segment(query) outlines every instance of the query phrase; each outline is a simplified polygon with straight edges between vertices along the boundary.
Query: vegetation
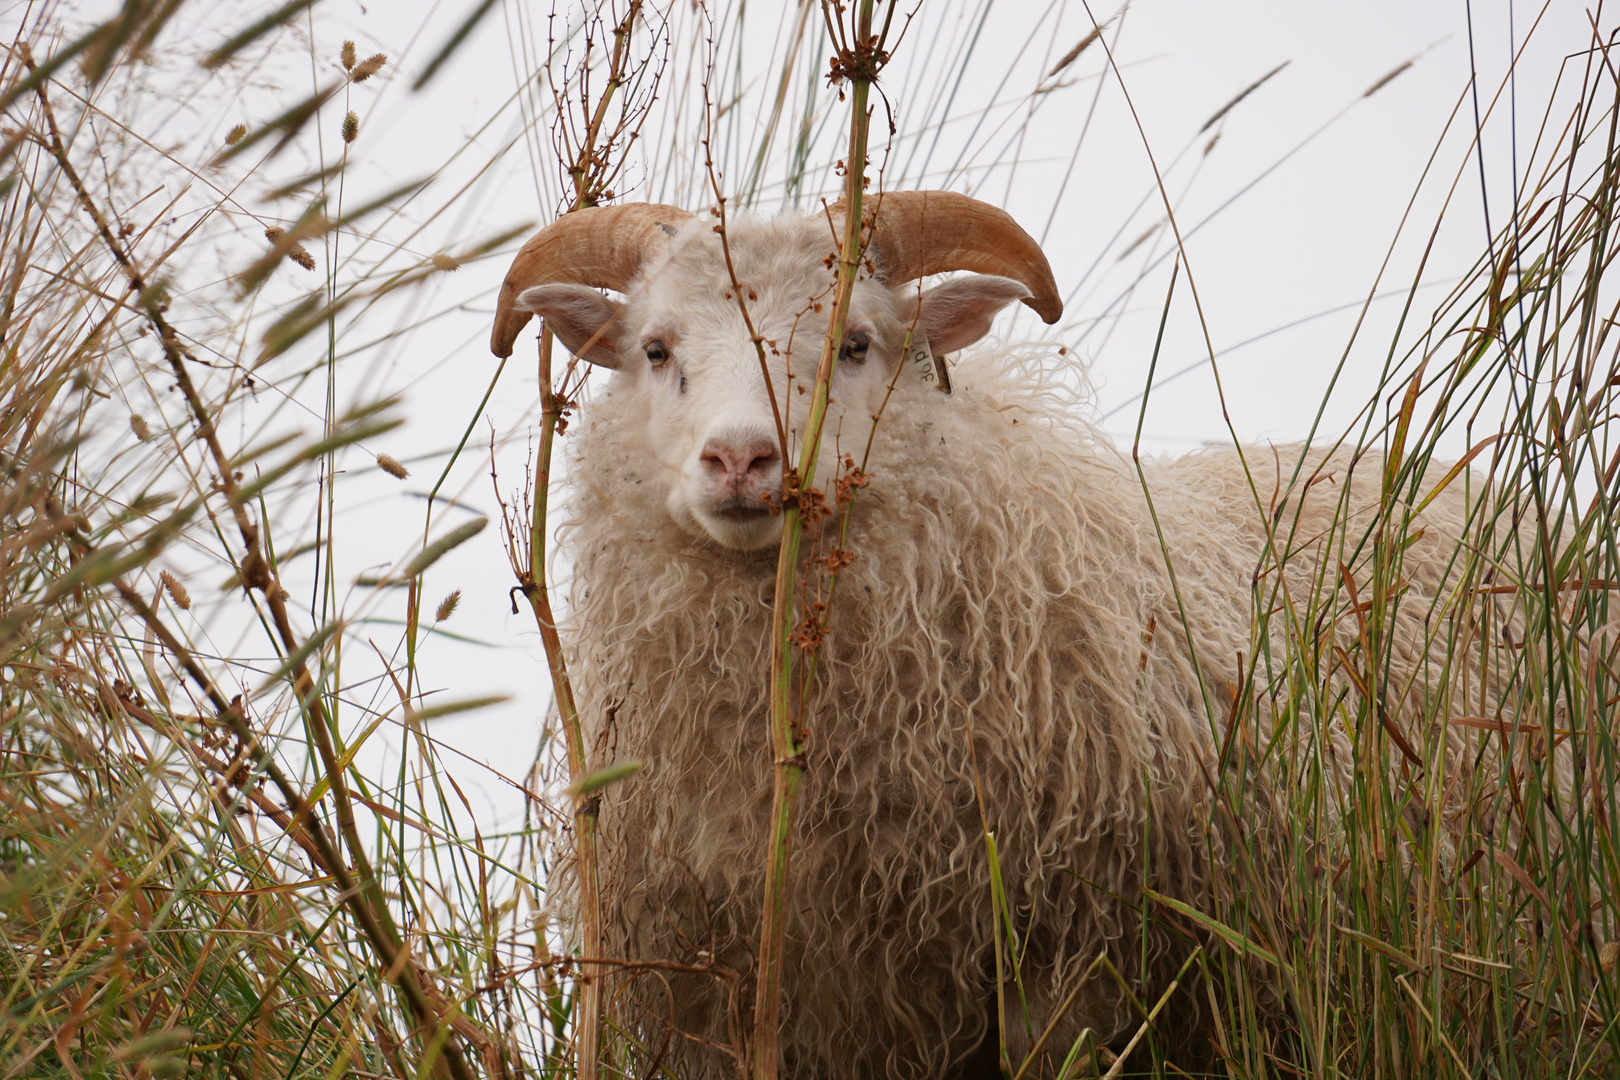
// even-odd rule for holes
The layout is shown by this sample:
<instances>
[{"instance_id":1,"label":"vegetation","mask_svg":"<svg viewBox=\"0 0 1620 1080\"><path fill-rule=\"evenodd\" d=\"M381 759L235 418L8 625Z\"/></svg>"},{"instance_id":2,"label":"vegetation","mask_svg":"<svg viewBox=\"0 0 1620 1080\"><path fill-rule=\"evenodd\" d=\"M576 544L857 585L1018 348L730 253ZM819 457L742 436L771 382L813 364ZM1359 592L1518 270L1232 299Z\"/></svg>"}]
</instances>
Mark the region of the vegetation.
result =
<instances>
[{"instance_id":1,"label":"vegetation","mask_svg":"<svg viewBox=\"0 0 1620 1080\"><path fill-rule=\"evenodd\" d=\"M440 293L462 268L503 268L525 222L466 228L471 192L490 167L468 143L419 180L356 202L346 181L370 134L369 88L453 94L443 74L498 8L471 3L403 81L398 60L316 32L315 0L236 9L227 34L213 4L128 0L106 23L48 6L23 20L0 66L0 967L0 1077L491 1077L619 1074L641 1062L592 986L592 912L579 912L582 955L563 955L545 899L548 864L564 842L590 858L590 789L617 778L581 744L545 586L552 448L585 377L541 347L536 459L505 524L516 584L544 640L559 709L530 770L508 777L529 809L524 828L487 835L431 728L436 719L496 704L483 685L437 691L461 594L428 572L490 536L459 483L502 364L448 446L398 458L376 448L404 419L399 401L369 397L368 350L458 307ZM1620 1069L1620 853L1615 848L1617 507L1614 221L1620 202L1620 82L1597 35L1578 51L1512 179L1514 208L1430 319L1412 283L1376 387L1343 431L1324 400L1311 440L1381 450L1385 501L1376 520L1342 518L1331 538L1291 533L1284 492L1255 492L1276 533L1276 563L1255 577L1255 636L1223 744L1221 833L1232 859L1206 912L1160 904L1144 914L1186 934L1186 979L1143 1009L1135 1039L1064 1047L1065 1075L1605 1077ZM786 23L767 86L743 79L744 13L628 1L521 22L529 81L496 115L523 115L508 143L534 146L544 215L627 197L736 208L927 183L948 94L972 69L971 48L941 63L919 114L887 116L866 95L885 86L884 52L915 48L908 7L803 3ZM1414 614L1402 577L1423 478L1451 472L1478 508L1454 556L1460 585ZM797 531L788 529L778 592L778 815L791 822L796 791L787 698L814 670L794 641ZM1478 670L1478 683L1394 684L1391 620L1418 615L1450 670ZM370 527L356 509L414 470L436 478L410 533ZM1209 1060L1171 1061L1154 1019L1192 999L1210 1021ZM1041 85L1084 59L1120 87L1111 19L1084 36ZM1162 313L1186 311L1198 283L1171 196L1158 190L1181 269ZM1289 551L1324 541L1336 555L1304 594L1282 586ZM750 1075L772 1077L770 978L756 1008ZM795 882L783 824L766 911L780 911ZM1008 155L1046 90L981 144ZM263 85L294 58L315 73L304 94ZM1330 722L1348 734L1353 769L1336 770L1324 740ZM1512 690L1488 713L1462 690L1490 678ZM1466 768L1446 747L1460 727L1487 768ZM1262 833L1244 811L1259 799L1289 828ZM847 288L859 238L850 234L840 267ZM236 106L251 97L269 120L248 124ZM344 577L356 549L379 568ZM745 97L765 122L740 121Z\"/></svg>"}]
</instances>

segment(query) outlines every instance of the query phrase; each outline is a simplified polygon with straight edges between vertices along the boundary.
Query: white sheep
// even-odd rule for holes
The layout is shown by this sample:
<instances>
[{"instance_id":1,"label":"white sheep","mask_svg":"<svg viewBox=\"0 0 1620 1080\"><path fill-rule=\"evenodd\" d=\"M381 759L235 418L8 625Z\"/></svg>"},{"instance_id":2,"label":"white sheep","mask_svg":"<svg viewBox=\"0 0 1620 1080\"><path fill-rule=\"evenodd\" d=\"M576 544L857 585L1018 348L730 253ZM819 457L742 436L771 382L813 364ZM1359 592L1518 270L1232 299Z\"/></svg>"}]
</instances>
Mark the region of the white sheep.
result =
<instances>
[{"instance_id":1,"label":"white sheep","mask_svg":"<svg viewBox=\"0 0 1620 1080\"><path fill-rule=\"evenodd\" d=\"M995 938L985 828L994 833L1019 942L1027 1016L1010 1006L1007 1037L1015 1063L1100 952L1154 995L1191 951L1189 941L1138 923L1141 885L1204 906L1220 844L1211 811L1218 722L1230 707L1267 534L1235 452L1209 452L1148 467L1166 547L1162 549L1134 468L1083 420L1074 396L1043 377L1031 350L971 349L951 363L947 395L900 357L908 326L938 362L983 338L997 309L1019 298L1051 322L1062 312L1046 258L1007 214L956 194L886 194L870 220L867 270L856 284L818 474L828 484L843 453L861 454L879 409L866 487L850 511L851 565L842 572L805 723L809 763L796 826L781 1042L786 1077L994 1076ZM594 766L640 758L643 770L604 793L600 811L609 956L672 964L617 974L616 1018L648 1048L686 1080L732 1075L736 1064L721 1049L747 1030L773 770L767 724L767 665L783 464L776 417L712 217L637 205L579 211L540 231L520 253L503 289L491 349L504 357L533 312L574 352L616 372L569 433L571 479L561 556L574 574L564 632ZM753 324L766 342L776 405L794 451L830 306L839 213L732 222L725 242ZM1081 1028L1111 1039L1137 1022L1111 977L1095 977L1059 1022L1039 1075L1050 1075ZM1461 531L1461 500L1441 499L1428 509L1431 531L1408 556L1415 565ZM1331 533L1344 472L1296 511L1302 537ZM1250 456L1254 486L1268 494L1294 463L1267 450ZM917 278L953 270L975 271L919 293ZM1166 1024L1197 1009L1184 991ZM1179 616L1166 555L1190 623Z\"/></svg>"}]
</instances>

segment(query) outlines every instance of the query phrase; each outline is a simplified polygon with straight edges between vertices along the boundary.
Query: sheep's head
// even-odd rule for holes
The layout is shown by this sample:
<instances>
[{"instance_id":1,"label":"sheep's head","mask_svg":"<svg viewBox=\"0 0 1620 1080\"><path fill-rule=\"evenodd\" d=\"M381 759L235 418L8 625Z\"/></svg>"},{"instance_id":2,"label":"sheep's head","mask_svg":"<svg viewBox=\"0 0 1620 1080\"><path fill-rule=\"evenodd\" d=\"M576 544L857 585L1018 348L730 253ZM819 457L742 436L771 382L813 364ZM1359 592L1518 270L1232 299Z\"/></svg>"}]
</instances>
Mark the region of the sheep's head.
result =
<instances>
[{"instance_id":1,"label":"sheep's head","mask_svg":"<svg viewBox=\"0 0 1620 1080\"><path fill-rule=\"evenodd\" d=\"M798 219L732 222L724 247L712 221L665 205L637 204L578 211L541 230L520 251L502 289L490 347L505 357L530 314L541 314L562 343L582 359L617 371L613 399L634 410L667 481L667 508L675 521L730 548L749 551L777 542L781 520L771 509L782 493L783 450L796 457L833 301L842 209ZM867 206L867 255L855 286L831 392L817 476L828 478L839 452L858 451L881 402L903 363L925 345L936 358L970 345L986 333L997 310L1020 299L1052 323L1062 311L1049 267L1035 242L1001 210L949 192L880 195ZM952 269L974 271L924 292L907 283ZM761 339L771 380L766 381L747 321ZM622 303L601 295L603 287L625 294Z\"/></svg>"}]
</instances>

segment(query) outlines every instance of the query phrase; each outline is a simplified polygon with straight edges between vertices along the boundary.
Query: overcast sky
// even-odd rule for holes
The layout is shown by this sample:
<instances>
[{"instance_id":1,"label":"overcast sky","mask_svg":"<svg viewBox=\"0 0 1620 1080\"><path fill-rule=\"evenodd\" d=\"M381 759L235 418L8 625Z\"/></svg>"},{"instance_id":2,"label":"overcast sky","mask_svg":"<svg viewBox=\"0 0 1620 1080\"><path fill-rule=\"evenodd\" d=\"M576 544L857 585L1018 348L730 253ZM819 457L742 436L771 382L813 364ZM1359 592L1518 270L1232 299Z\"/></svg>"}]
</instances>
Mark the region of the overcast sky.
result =
<instances>
[{"instance_id":1,"label":"overcast sky","mask_svg":"<svg viewBox=\"0 0 1620 1080\"><path fill-rule=\"evenodd\" d=\"M1485 208L1499 229L1514 201L1514 161L1523 172L1564 58L1588 47L1591 32L1583 4L1376 0L1336 3L1139 0L1126 11L1094 2L1130 101L1096 45L1055 80L1042 77L1093 25L1079 0L923 1L882 83L903 135L885 163L886 188L949 187L1003 205L1043 242L1070 307L1053 330L1029 319L1000 329L1065 341L1098 386L1097 415L1118 440L1131 439L1174 249L1154 175L1157 163L1183 235L1203 322L1183 276L1142 432L1149 449L1173 453L1229 438L1204 342L1215 349L1232 428L1244 441L1303 439L1371 291L1378 286L1323 430L1336 436L1366 399L1444 203L1451 201L1413 305L1419 323L1486 247ZM424 0L328 0L292 39L314 37L316 62L286 63L216 111L220 127L269 119L310 83L327 80L344 36L393 58L383 76L356 87L321 122L333 131L348 107L362 123L346 182L350 201L437 171L437 181L388 227L419 258L555 212L557 181L545 125L533 129L521 92L547 39L543 6L504 0L423 94L408 86L471 4ZM345 332L344 401L402 392L410 424L367 447L411 462L414 476L402 485L355 462L341 489L342 524L399 551L349 544L339 553L348 576L408 550L444 459L432 457L473 425L474 439L441 488L462 505L441 515L493 514L489 441L506 488L520 482L535 408L532 363L520 349L482 414L477 406L496 368L486 345L494 292L510 255L472 263ZM513 704L436 724L434 733L478 761L519 776L533 754L550 689L531 617L509 614L510 578L493 528L430 571L428 594L465 590L453 628L488 645L431 639L422 656L427 680L455 697L509 691ZM740 38L732 28L731 4L713 3L722 65L741 89L724 182L735 191L765 125L794 9L755 2ZM695 170L695 103L674 93L650 122L628 196L707 205ZM818 17L809 22L793 98L814 92L820 137L803 201L827 192L845 121L819 75L827 63ZM520 805L481 765L451 762L464 788L483 793L487 816L511 822ZM674 33L665 88L691 83L693 4L672 0ZM770 156L757 205L782 210L786 138ZM1469 151L1475 128L1471 56L1486 133L1482 162ZM201 31L225 36L255 8L244 3ZM1275 73L1207 130L1203 125L1241 90ZM307 165L338 146L329 132L323 148L303 147ZM394 337L377 317L421 323ZM942 85L938 73L966 67L967 77ZM1512 56L1523 49L1514 82L1503 84ZM380 619L401 602L372 605ZM1409 63L1370 97L1365 91Z\"/></svg>"}]
</instances>

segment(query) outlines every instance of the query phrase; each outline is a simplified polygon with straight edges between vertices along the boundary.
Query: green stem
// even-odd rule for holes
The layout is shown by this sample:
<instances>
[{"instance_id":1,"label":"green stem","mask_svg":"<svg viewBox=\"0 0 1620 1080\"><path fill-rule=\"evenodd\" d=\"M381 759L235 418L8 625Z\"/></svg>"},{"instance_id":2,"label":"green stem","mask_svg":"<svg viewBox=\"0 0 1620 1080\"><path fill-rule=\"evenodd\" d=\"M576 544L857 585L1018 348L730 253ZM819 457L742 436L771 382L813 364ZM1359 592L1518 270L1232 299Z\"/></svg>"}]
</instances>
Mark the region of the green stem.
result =
<instances>
[{"instance_id":1,"label":"green stem","mask_svg":"<svg viewBox=\"0 0 1620 1080\"><path fill-rule=\"evenodd\" d=\"M759 946L759 970L753 1016L749 1071L752 1080L775 1080L778 1074L781 983L793 822L805 768L803 731L796 724L792 709L794 589L804 525L797 501L787 499L774 595L770 687L770 726L774 779ZM846 165L845 222L834 305L818 363L797 473L798 492L807 492L813 484L832 377L842 341L861 251L861 223L869 124L868 110L869 79L851 78L852 119ZM870 39L874 0L861 0L856 44Z\"/></svg>"},{"instance_id":2,"label":"green stem","mask_svg":"<svg viewBox=\"0 0 1620 1080\"><path fill-rule=\"evenodd\" d=\"M570 783L576 783L587 775L584 736L550 601L546 577L545 546L550 470L554 440L562 408L552 387L553 336L549 327L542 328L539 353L539 382L541 398L541 431L529 537L528 579L523 590L535 616L547 659L565 740ZM597 857L598 799L594 796L579 799L574 811L581 908L582 956L603 957L598 861ZM580 973L580 1003L576 1024L577 1077L581 1080L595 1080L599 1060L601 976L582 967Z\"/></svg>"},{"instance_id":3,"label":"green stem","mask_svg":"<svg viewBox=\"0 0 1620 1080\"><path fill-rule=\"evenodd\" d=\"M535 617L546 654L566 746L570 783L576 784L587 775L585 743L574 695L549 598L545 562L550 466L562 406L554 391L552 377L553 335L548 325L541 328L538 375L541 398L541 433L529 536L529 564L521 583ZM603 164L596 156L610 102L626 80L632 31L642 0L632 0L622 19L615 25L607 85L590 114L585 133L568 173L575 190L570 212L597 204ZM598 797L578 798L574 813L580 894L580 913L583 957L598 958L604 956L598 852ZM596 1080L600 1063L601 973L582 964L578 981L580 993L575 1025L576 1080Z\"/></svg>"}]
</instances>

